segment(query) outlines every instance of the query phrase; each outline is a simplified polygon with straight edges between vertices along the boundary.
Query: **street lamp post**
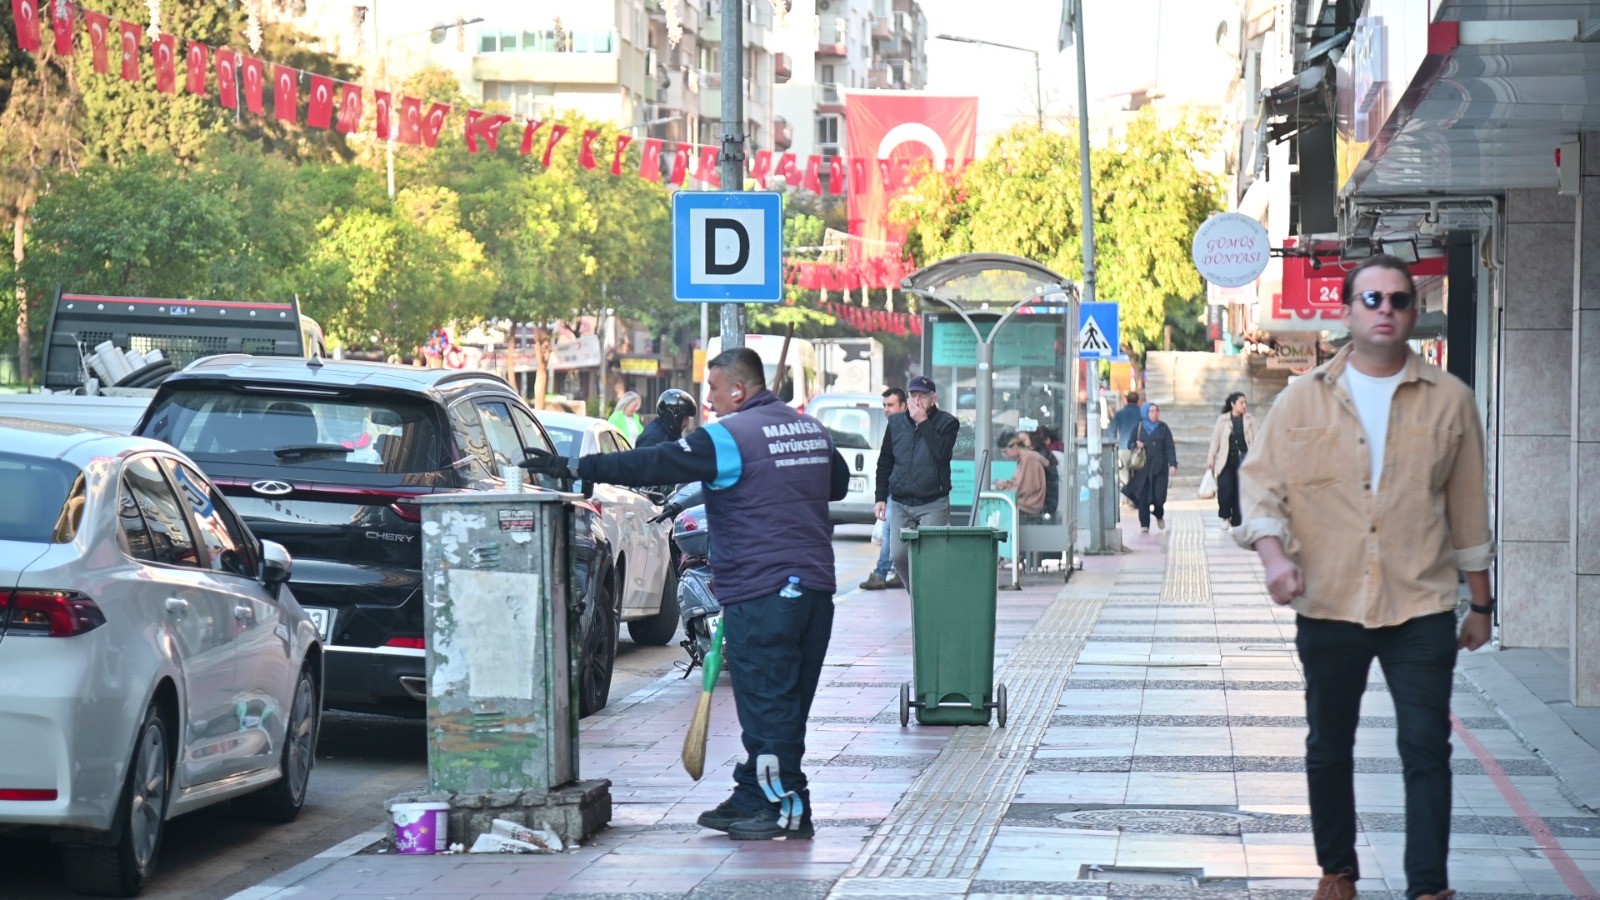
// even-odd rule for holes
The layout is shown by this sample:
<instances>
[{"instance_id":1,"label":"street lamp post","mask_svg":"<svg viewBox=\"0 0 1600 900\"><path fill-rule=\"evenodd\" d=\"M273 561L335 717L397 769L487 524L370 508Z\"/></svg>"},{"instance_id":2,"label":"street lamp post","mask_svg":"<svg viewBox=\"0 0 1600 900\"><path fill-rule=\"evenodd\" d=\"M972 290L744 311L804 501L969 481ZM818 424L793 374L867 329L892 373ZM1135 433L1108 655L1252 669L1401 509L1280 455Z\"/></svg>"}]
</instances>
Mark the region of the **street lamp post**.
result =
<instances>
[{"instance_id":1,"label":"street lamp post","mask_svg":"<svg viewBox=\"0 0 1600 900\"><path fill-rule=\"evenodd\" d=\"M1041 131L1044 127L1043 112L1042 84L1039 52L1031 48L1024 47L986 40L947 34L939 34L935 37L941 40L998 47L1029 53L1033 55L1035 72L1036 122Z\"/></svg>"},{"instance_id":2,"label":"street lamp post","mask_svg":"<svg viewBox=\"0 0 1600 900\"><path fill-rule=\"evenodd\" d=\"M383 40L383 51L381 59L381 78L384 84L384 89L392 98L393 90L390 78L389 63L390 51L395 40L427 34L433 35L451 28L463 28L468 25L481 23L487 20L483 16L470 19L462 19L450 24L395 35ZM396 194L394 165L395 129L392 121L389 133L385 138L387 189L388 196L392 199ZM374 28L376 34L378 27L378 22L374 14ZM377 8L377 3L373 7L375 15Z\"/></svg>"}]
</instances>

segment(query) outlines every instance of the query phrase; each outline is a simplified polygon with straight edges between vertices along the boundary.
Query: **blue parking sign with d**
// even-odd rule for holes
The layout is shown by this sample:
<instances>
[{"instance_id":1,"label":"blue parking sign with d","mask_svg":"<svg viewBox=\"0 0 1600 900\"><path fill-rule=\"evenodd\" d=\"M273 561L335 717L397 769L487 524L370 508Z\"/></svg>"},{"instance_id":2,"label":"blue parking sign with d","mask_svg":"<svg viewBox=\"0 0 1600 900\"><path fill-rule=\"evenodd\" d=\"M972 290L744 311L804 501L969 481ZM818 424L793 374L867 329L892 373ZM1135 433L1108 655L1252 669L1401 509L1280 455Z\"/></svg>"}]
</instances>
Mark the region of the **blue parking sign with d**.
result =
<instances>
[{"instance_id":1,"label":"blue parking sign with d","mask_svg":"<svg viewBox=\"0 0 1600 900\"><path fill-rule=\"evenodd\" d=\"M714 192L680 191L673 194L673 296L677 302L730 302L775 303L782 301L782 198L778 192Z\"/></svg>"}]
</instances>

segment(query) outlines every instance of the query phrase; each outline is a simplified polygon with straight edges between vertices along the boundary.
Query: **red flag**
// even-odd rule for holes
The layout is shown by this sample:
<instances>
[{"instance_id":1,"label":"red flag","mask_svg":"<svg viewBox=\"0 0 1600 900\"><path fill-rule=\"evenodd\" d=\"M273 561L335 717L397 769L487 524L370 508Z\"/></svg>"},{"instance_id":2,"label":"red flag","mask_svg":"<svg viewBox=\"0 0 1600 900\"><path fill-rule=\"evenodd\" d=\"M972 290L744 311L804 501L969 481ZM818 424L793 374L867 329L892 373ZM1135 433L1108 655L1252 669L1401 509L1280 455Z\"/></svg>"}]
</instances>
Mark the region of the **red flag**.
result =
<instances>
[{"instance_id":1,"label":"red flag","mask_svg":"<svg viewBox=\"0 0 1600 900\"><path fill-rule=\"evenodd\" d=\"M140 62L141 28L137 24L124 20L120 22L121 60L121 76L125 81L136 82L141 79Z\"/></svg>"},{"instance_id":2,"label":"red flag","mask_svg":"<svg viewBox=\"0 0 1600 900\"><path fill-rule=\"evenodd\" d=\"M163 32L152 42L152 54L158 92L176 93L176 36Z\"/></svg>"},{"instance_id":3,"label":"red flag","mask_svg":"<svg viewBox=\"0 0 1600 900\"><path fill-rule=\"evenodd\" d=\"M892 182L892 165L891 160L884 158L876 160L880 175L880 184L886 193L892 192L896 187Z\"/></svg>"},{"instance_id":4,"label":"red flag","mask_svg":"<svg viewBox=\"0 0 1600 900\"><path fill-rule=\"evenodd\" d=\"M846 183L845 159L838 156L827 156L829 177L828 194L837 195L844 191Z\"/></svg>"},{"instance_id":5,"label":"red flag","mask_svg":"<svg viewBox=\"0 0 1600 900\"><path fill-rule=\"evenodd\" d=\"M698 161L698 166L696 176L698 180L713 187L720 187L720 177L717 167L717 158L720 150L716 147L707 146L701 149Z\"/></svg>"},{"instance_id":6,"label":"red flag","mask_svg":"<svg viewBox=\"0 0 1600 900\"><path fill-rule=\"evenodd\" d=\"M821 288L822 282L821 268L817 263L801 263L801 269L798 279L798 283L801 288L807 290L817 290Z\"/></svg>"},{"instance_id":7,"label":"red flag","mask_svg":"<svg viewBox=\"0 0 1600 900\"><path fill-rule=\"evenodd\" d=\"M542 158L542 163L545 167L549 167L551 161L552 153L557 143L565 136L568 131L568 126L557 123L552 125L546 148Z\"/></svg>"},{"instance_id":8,"label":"red flag","mask_svg":"<svg viewBox=\"0 0 1600 900\"><path fill-rule=\"evenodd\" d=\"M532 152L534 135L541 129L543 123L539 120L530 120L526 125L520 148L520 154L526 156Z\"/></svg>"},{"instance_id":9,"label":"red flag","mask_svg":"<svg viewBox=\"0 0 1600 900\"><path fill-rule=\"evenodd\" d=\"M55 49L58 55L69 56L74 53L74 26L75 4L63 1L58 7L53 7L52 27L54 34Z\"/></svg>"},{"instance_id":10,"label":"red flag","mask_svg":"<svg viewBox=\"0 0 1600 900\"><path fill-rule=\"evenodd\" d=\"M362 88L358 85L346 83L343 88L340 103L340 112L334 128L339 132L347 134L359 131L363 111Z\"/></svg>"},{"instance_id":11,"label":"red flag","mask_svg":"<svg viewBox=\"0 0 1600 900\"><path fill-rule=\"evenodd\" d=\"M42 49L41 30L39 18L38 0L11 0L16 25L17 41L20 48L30 52L37 52Z\"/></svg>"},{"instance_id":12,"label":"red flag","mask_svg":"<svg viewBox=\"0 0 1600 900\"><path fill-rule=\"evenodd\" d=\"M851 232L867 239L852 246L880 246L879 242L899 240L900 235L889 228L887 213L893 191L900 189L895 168L900 161L928 160L939 167L947 157L962 159L975 155L977 104L975 97L940 96L917 91L900 92L852 92L845 95L846 130L852 152L868 160L887 160L889 170L879 178L868 178L865 171L852 171L848 192L848 218L852 224Z\"/></svg>"},{"instance_id":13,"label":"red flag","mask_svg":"<svg viewBox=\"0 0 1600 900\"><path fill-rule=\"evenodd\" d=\"M299 103L298 92L298 70L281 65L275 65L273 74L274 84L274 116L279 120L293 123L298 121L298 107Z\"/></svg>"},{"instance_id":14,"label":"red flag","mask_svg":"<svg viewBox=\"0 0 1600 900\"><path fill-rule=\"evenodd\" d=\"M591 170L596 168L598 164L594 156L593 145L595 141L599 136L599 131L592 129L588 129L583 132L579 156L579 163L583 168Z\"/></svg>"},{"instance_id":15,"label":"red flag","mask_svg":"<svg viewBox=\"0 0 1600 900\"><path fill-rule=\"evenodd\" d=\"M421 134L423 145L429 148L433 148L437 146L438 139L448 116L453 107L449 104L435 102L430 105L429 111L423 119L421 127Z\"/></svg>"},{"instance_id":16,"label":"red flag","mask_svg":"<svg viewBox=\"0 0 1600 900\"><path fill-rule=\"evenodd\" d=\"M791 152L785 152L780 156L773 175L784 177L791 186L799 186L803 178L803 174L796 163L796 155Z\"/></svg>"},{"instance_id":17,"label":"red flag","mask_svg":"<svg viewBox=\"0 0 1600 900\"><path fill-rule=\"evenodd\" d=\"M653 182L661 181L660 161L664 143L659 139L645 139L639 171L640 177Z\"/></svg>"},{"instance_id":18,"label":"red flag","mask_svg":"<svg viewBox=\"0 0 1600 900\"><path fill-rule=\"evenodd\" d=\"M421 143L421 129L422 121L421 100L417 98L402 96L399 107L398 141L410 145L416 145Z\"/></svg>"},{"instance_id":19,"label":"red flag","mask_svg":"<svg viewBox=\"0 0 1600 900\"><path fill-rule=\"evenodd\" d=\"M84 14L86 26L90 36L93 59L93 69L96 73L105 74L109 72L107 40L110 27L110 17L105 14L85 9Z\"/></svg>"},{"instance_id":20,"label":"red flag","mask_svg":"<svg viewBox=\"0 0 1600 900\"><path fill-rule=\"evenodd\" d=\"M488 115L477 109L469 109L466 116L465 140L469 153L479 153L478 141L481 138L487 142L487 147L490 152L497 152L499 131L502 126L511 120L507 115Z\"/></svg>"},{"instance_id":21,"label":"red flag","mask_svg":"<svg viewBox=\"0 0 1600 900\"><path fill-rule=\"evenodd\" d=\"M771 169L772 157L772 150L757 150L751 160L750 178L763 190L768 188L768 176Z\"/></svg>"},{"instance_id":22,"label":"red flag","mask_svg":"<svg viewBox=\"0 0 1600 900\"><path fill-rule=\"evenodd\" d=\"M689 165L691 145L684 143L678 143L675 148L672 167L668 182L681 187L685 182Z\"/></svg>"},{"instance_id":23,"label":"red flag","mask_svg":"<svg viewBox=\"0 0 1600 900\"><path fill-rule=\"evenodd\" d=\"M381 140L389 140L395 136L391 121L392 95L386 91L375 91L376 101L376 137Z\"/></svg>"},{"instance_id":24,"label":"red flag","mask_svg":"<svg viewBox=\"0 0 1600 900\"><path fill-rule=\"evenodd\" d=\"M619 176L622 174L622 166L626 149L633 139L630 135L623 134L617 136L616 141L617 141L611 168L611 174Z\"/></svg>"},{"instance_id":25,"label":"red flag","mask_svg":"<svg viewBox=\"0 0 1600 900\"><path fill-rule=\"evenodd\" d=\"M263 114L263 102L265 74L265 65L262 60L250 57L241 57L240 66L246 104L246 108L251 112L258 115Z\"/></svg>"},{"instance_id":26,"label":"red flag","mask_svg":"<svg viewBox=\"0 0 1600 900\"><path fill-rule=\"evenodd\" d=\"M328 130L332 119L334 82L331 78L321 75L312 75L310 81L310 89L307 114L307 126Z\"/></svg>"},{"instance_id":27,"label":"red flag","mask_svg":"<svg viewBox=\"0 0 1600 900\"><path fill-rule=\"evenodd\" d=\"M803 184L805 189L820 196L823 191L819 178L821 158L814 154L808 156L807 162L804 173Z\"/></svg>"},{"instance_id":28,"label":"red flag","mask_svg":"<svg viewBox=\"0 0 1600 900\"><path fill-rule=\"evenodd\" d=\"M227 48L220 48L215 51L219 99L222 106L229 109L238 109L237 71L239 54Z\"/></svg>"},{"instance_id":29,"label":"red flag","mask_svg":"<svg viewBox=\"0 0 1600 900\"><path fill-rule=\"evenodd\" d=\"M190 42L186 51L187 69L187 90L194 94L204 94L206 90L206 69L208 61L208 48L206 44L198 42Z\"/></svg>"}]
</instances>

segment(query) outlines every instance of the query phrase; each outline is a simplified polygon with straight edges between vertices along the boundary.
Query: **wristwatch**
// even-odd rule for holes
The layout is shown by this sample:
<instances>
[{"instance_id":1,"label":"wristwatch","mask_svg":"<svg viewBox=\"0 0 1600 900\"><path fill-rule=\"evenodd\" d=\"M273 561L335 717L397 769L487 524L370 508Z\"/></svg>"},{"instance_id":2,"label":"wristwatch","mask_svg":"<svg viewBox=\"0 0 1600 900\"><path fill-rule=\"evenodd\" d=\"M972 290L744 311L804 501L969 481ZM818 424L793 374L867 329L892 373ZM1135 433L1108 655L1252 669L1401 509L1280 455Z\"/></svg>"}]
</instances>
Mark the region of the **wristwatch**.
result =
<instances>
[{"instance_id":1,"label":"wristwatch","mask_svg":"<svg viewBox=\"0 0 1600 900\"><path fill-rule=\"evenodd\" d=\"M1469 603L1470 612L1486 615L1492 615L1497 601L1491 597L1487 605L1482 605Z\"/></svg>"}]
</instances>

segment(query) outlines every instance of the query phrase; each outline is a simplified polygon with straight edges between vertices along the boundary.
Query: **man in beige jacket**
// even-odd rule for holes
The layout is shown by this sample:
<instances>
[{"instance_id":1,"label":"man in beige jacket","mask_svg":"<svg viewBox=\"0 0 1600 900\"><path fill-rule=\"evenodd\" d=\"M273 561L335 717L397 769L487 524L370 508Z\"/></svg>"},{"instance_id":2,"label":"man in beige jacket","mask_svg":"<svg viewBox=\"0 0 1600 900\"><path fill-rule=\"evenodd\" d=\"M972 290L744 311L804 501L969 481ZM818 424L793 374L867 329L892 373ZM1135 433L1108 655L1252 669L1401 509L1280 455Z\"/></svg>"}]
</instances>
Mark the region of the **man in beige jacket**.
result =
<instances>
[{"instance_id":1,"label":"man in beige jacket","mask_svg":"<svg viewBox=\"0 0 1600 900\"><path fill-rule=\"evenodd\" d=\"M1371 661L1380 662L1394 708L1406 799L1407 900L1445 900L1456 895L1448 886L1447 860L1452 804L1450 697L1457 649L1475 650L1490 639L1493 604L1487 570L1492 559L1484 465L1484 431L1469 387L1411 352L1407 343L1419 315L1415 284L1404 261L1382 254L1363 261L1344 277L1342 319L1352 339L1333 359L1295 382L1277 398L1241 469L1243 525L1233 533L1239 545L1259 552L1272 600L1297 611L1296 646L1305 677L1308 725L1306 768L1315 851L1323 874L1317 900L1352 900L1358 875L1352 750ZM1471 596L1470 611L1457 632L1458 572L1464 574Z\"/></svg>"}]
</instances>

